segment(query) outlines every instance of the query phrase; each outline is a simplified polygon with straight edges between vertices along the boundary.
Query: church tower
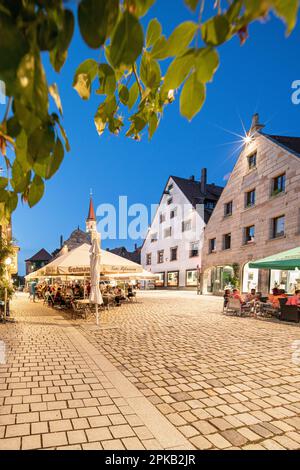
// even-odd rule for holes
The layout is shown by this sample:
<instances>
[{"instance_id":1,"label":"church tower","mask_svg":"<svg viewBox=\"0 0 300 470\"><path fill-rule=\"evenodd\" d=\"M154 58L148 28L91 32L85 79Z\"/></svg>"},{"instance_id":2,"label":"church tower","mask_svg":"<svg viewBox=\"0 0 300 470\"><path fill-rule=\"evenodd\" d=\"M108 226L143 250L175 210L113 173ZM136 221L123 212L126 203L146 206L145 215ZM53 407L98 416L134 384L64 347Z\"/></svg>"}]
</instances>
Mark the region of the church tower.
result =
<instances>
[{"instance_id":1,"label":"church tower","mask_svg":"<svg viewBox=\"0 0 300 470\"><path fill-rule=\"evenodd\" d=\"M96 219L93 202L92 195L92 193L91 192L90 198L89 211L88 216L86 220L86 231L87 233L91 233L97 229L97 224Z\"/></svg>"}]
</instances>

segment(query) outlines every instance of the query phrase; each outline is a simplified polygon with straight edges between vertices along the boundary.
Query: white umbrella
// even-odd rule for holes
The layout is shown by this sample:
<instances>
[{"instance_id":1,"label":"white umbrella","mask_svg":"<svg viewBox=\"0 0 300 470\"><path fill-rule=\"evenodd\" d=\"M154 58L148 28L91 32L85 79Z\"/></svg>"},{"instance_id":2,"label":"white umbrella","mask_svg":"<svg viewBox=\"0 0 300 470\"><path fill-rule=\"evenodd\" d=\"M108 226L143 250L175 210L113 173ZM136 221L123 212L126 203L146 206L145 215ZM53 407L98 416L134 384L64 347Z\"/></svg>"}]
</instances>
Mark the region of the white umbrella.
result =
<instances>
[{"instance_id":1,"label":"white umbrella","mask_svg":"<svg viewBox=\"0 0 300 470\"><path fill-rule=\"evenodd\" d=\"M96 231L93 235L92 245L90 251L90 269L91 283L90 302L96 305L96 312L97 326L99 323L98 305L103 304L103 300L102 295L99 288L101 260L100 239L99 235Z\"/></svg>"}]
</instances>

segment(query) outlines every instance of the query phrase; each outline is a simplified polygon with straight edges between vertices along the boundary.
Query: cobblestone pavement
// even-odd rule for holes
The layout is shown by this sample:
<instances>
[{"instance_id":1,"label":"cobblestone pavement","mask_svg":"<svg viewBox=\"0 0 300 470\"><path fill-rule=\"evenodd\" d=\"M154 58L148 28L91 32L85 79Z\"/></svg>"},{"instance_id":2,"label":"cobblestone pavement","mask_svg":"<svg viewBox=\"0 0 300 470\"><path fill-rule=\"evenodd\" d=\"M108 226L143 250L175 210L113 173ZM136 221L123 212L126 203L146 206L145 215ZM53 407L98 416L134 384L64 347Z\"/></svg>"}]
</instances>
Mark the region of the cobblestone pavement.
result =
<instances>
[{"instance_id":1,"label":"cobblestone pavement","mask_svg":"<svg viewBox=\"0 0 300 470\"><path fill-rule=\"evenodd\" d=\"M67 317L39 304L30 304L23 296L14 302L17 324L0 325L0 337L7 345L7 364L0 366L0 448L50 448L137 449L141 448L254 449L300 449L300 374L295 341L300 340L300 330L298 326L273 321L226 317L221 314L221 299L210 297L198 297L193 293L140 293L138 303L125 305L101 314L101 327L95 327L94 320L70 322Z\"/></svg>"},{"instance_id":2,"label":"cobblestone pavement","mask_svg":"<svg viewBox=\"0 0 300 470\"><path fill-rule=\"evenodd\" d=\"M234 448L251 449L300 449L300 363L298 354L298 366L295 340L300 340L300 326L274 321L249 318L226 317L220 313L222 300L212 297L198 297L194 294L172 292L162 293L141 293L140 303L123 306L102 315L102 329L97 329L86 323L80 322L80 328L94 345L102 350L106 356L144 395L198 449L230 449Z\"/></svg>"},{"instance_id":3,"label":"cobblestone pavement","mask_svg":"<svg viewBox=\"0 0 300 470\"><path fill-rule=\"evenodd\" d=\"M0 362L0 450L9 449L103 449L107 450L170 449L192 448L192 446L176 428L96 349L61 314L39 303L33 304L23 295L13 301L13 311L17 322L13 324L0 324L0 339L6 348L6 358Z\"/></svg>"}]
</instances>

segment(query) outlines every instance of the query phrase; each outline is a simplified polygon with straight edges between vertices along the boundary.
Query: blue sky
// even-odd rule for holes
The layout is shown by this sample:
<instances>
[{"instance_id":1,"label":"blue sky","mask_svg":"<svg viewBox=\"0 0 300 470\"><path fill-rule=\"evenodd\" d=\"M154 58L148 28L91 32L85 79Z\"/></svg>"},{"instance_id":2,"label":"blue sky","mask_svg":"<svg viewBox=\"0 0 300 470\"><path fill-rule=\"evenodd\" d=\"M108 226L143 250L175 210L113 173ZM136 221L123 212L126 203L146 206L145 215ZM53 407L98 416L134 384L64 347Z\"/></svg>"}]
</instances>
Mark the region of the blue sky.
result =
<instances>
[{"instance_id":1,"label":"blue sky","mask_svg":"<svg viewBox=\"0 0 300 470\"><path fill-rule=\"evenodd\" d=\"M167 109L160 126L152 141L148 142L146 134L140 144L123 136L116 137L106 134L100 138L95 131L93 118L100 99L95 94L89 102L83 102L72 88L73 76L77 66L86 58L98 56L83 45L77 30L71 46L68 60L60 75L56 75L47 64L50 81L58 84L64 107L64 122L71 144L71 150L57 174L47 185L45 197L34 209L21 205L13 215L13 231L21 250L19 257L19 273L24 274L24 260L43 247L51 252L58 247L60 235L66 238L79 225L84 229L87 214L90 188L93 188L95 205L103 203L117 204L119 195L128 195L129 204L136 203L152 204L158 202L169 174L186 177L193 175L200 177L202 167L208 167L208 180L220 185L225 184L224 178L232 169L237 157L234 133L242 134L241 118L248 129L253 113L259 112L268 133L300 136L299 121L300 106L293 105L291 101L291 83L300 78L299 61L299 27L289 38L285 37L284 23L273 17L265 24L251 25L249 41L241 48L237 38L220 48L221 64L213 83L209 84L207 100L201 113L190 123L180 116L177 101ZM193 17L180 0L172 1L172 10L169 1L159 0L149 14L158 18L164 26L164 32L168 34L179 22ZM122 244L132 249L134 242L113 240L105 243L103 247L113 247Z\"/></svg>"}]
</instances>

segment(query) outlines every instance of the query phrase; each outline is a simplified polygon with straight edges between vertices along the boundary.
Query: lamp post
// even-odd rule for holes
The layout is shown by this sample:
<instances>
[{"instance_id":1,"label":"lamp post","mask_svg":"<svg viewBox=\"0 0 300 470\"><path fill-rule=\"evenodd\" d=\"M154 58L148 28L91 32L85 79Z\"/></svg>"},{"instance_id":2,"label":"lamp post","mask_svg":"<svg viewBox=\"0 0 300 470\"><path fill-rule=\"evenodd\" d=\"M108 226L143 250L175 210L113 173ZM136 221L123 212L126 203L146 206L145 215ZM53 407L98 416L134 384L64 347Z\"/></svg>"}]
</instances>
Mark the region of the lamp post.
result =
<instances>
[{"instance_id":1,"label":"lamp post","mask_svg":"<svg viewBox=\"0 0 300 470\"><path fill-rule=\"evenodd\" d=\"M5 276L7 281L9 281L9 268L12 263L12 259L9 257L7 257L4 262L5 266ZM4 321L8 320L7 319L7 287L5 284L4 293Z\"/></svg>"}]
</instances>

